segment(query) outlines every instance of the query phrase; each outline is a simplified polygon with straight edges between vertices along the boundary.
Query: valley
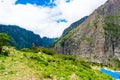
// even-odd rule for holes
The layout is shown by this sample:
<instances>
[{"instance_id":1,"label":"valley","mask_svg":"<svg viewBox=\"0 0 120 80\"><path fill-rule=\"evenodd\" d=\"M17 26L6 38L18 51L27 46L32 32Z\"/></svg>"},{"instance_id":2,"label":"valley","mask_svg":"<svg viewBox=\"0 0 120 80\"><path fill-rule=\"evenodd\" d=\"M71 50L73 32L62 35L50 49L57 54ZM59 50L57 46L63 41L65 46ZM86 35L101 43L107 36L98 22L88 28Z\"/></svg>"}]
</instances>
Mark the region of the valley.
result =
<instances>
[{"instance_id":1,"label":"valley","mask_svg":"<svg viewBox=\"0 0 120 80\"><path fill-rule=\"evenodd\" d=\"M34 18L37 18L37 22L33 23L37 25L34 25L31 23L33 25L33 27L30 26L31 29L34 29L35 32L39 32L39 34L34 33L33 31L28 30L26 28L23 28L21 26L17 26L17 25L8 25L2 24L2 21L0 25L0 80L115 80L115 79L119 79L119 72L120 71L120 0L108 0L107 2L96 9L89 15L88 16L85 16L80 19L77 19L78 21L74 22L65 29L64 30L63 29L64 27L69 24L69 18L71 20L71 18L70 17L68 17L69 15L66 17L64 15L62 15L63 13L58 10L56 13L50 11L53 11L60 8L61 6L57 6L59 4L72 4L72 1L69 0L67 1L60 2L55 2L55 0L52 0L45 1L40 3L39 1L36 0L35 2L27 0L24 2L21 0L17 1L14 6L17 5L17 6L24 5L31 6L36 12L35 13L37 13L37 17ZM43 20L37 18L38 16L39 15L39 17L43 17L42 15L39 15L39 12L36 11L36 10L43 10L43 12L41 13L40 14L43 14L45 17ZM61 36L56 38L56 37L51 38L42 35L47 35L47 36L59 36L61 33L62 30L63 30L63 32ZM52 33L55 32L56 34L52 34ZM42 29L38 30L36 28ZM51 15L48 15L49 12ZM28 20L29 18L25 19ZM43 37L42 37L40 35L41 34ZM46 14L44 14L44 11ZM58 23L60 26L58 26ZM37 26L34 28L34 26ZM47 32L47 33L44 33L44 32ZM117 78L116 78L116 75L117 75ZM5 1L1 2L2 3ZM52 29L54 28L55 30ZM35 3L37 4L35 5ZM32 5L33 3L34 5ZM41 23L43 24L41 25ZM63 25L62 27L61 25ZM25 25L24 27L26 27ZM53 26L52 28L51 26ZM29 2L29 5L28 2ZM46 21L43 21L46 20ZM30 23L27 23L30 24ZM45 9L45 11L44 10Z\"/></svg>"}]
</instances>

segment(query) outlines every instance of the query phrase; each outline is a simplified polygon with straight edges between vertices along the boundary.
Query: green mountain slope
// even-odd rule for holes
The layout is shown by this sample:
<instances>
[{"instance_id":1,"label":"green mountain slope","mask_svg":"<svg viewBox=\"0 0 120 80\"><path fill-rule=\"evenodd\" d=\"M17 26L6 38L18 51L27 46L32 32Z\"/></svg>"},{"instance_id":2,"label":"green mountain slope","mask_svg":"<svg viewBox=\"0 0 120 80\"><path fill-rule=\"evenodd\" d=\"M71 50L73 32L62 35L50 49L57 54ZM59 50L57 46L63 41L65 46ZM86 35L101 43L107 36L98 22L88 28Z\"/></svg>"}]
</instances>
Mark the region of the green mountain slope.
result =
<instances>
[{"instance_id":1,"label":"green mountain slope","mask_svg":"<svg viewBox=\"0 0 120 80\"><path fill-rule=\"evenodd\" d=\"M41 38L39 35L35 34L31 31L21 28L17 26L11 25L5 26L7 25L0 25L0 32L5 33L6 33L10 36L11 40L10 45L14 46L19 49L24 48L31 48L33 42L36 46L39 46L48 47L48 45L49 45L53 42L55 42L53 41L57 39L55 38L49 38L45 37Z\"/></svg>"},{"instance_id":2,"label":"green mountain slope","mask_svg":"<svg viewBox=\"0 0 120 80\"><path fill-rule=\"evenodd\" d=\"M3 49L3 53L7 52L8 54L8 56L5 56L0 54L0 79L3 80L113 80L113 79L105 74L102 73L96 70L93 70L90 66L90 64L85 62L84 60L80 60L70 56L58 55L47 55L46 53L40 52L36 53L30 52L26 52L18 51L11 47L4 47Z\"/></svg>"},{"instance_id":3,"label":"green mountain slope","mask_svg":"<svg viewBox=\"0 0 120 80\"><path fill-rule=\"evenodd\" d=\"M84 17L70 25L69 27L64 30L62 36L66 35L67 34L72 30L77 27L85 21L88 17L89 16L86 16Z\"/></svg>"}]
</instances>

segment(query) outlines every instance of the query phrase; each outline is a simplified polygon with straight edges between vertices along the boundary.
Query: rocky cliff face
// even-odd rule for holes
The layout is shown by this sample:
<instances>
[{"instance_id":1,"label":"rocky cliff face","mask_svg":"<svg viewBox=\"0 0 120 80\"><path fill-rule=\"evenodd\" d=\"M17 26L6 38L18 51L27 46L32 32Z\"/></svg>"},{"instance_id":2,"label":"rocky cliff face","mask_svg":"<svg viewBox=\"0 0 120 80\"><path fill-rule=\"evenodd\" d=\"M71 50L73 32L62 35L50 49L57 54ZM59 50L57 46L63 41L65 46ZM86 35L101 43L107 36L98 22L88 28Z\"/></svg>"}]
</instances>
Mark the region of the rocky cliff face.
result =
<instances>
[{"instance_id":1,"label":"rocky cliff face","mask_svg":"<svg viewBox=\"0 0 120 80\"><path fill-rule=\"evenodd\" d=\"M110 61L110 58L115 58L115 57L114 53L116 52L114 51L119 49L119 36L118 34L120 31L118 31L116 30L120 28L119 24L120 22L120 0L109 0L103 5L97 9L89 16L87 20L80 25L80 26L73 30L68 34L61 38L56 44L54 48L57 53L60 53L74 55L78 57L83 57L87 59L88 61L100 63L107 63L109 58ZM109 21L109 24L106 22ZM115 27L116 25L117 27L117 28ZM115 34L115 35L112 34L116 33ZM110 25L111 27L108 26Z\"/></svg>"}]
</instances>

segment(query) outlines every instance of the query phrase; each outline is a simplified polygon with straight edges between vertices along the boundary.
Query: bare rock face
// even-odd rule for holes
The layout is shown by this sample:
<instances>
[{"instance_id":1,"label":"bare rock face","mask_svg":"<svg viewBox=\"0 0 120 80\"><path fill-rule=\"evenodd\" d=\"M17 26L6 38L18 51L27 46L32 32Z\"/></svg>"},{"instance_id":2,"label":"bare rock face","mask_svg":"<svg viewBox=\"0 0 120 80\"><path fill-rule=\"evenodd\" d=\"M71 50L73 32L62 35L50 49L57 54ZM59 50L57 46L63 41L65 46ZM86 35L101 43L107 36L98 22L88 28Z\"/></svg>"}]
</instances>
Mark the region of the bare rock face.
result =
<instances>
[{"instance_id":1,"label":"bare rock face","mask_svg":"<svg viewBox=\"0 0 120 80\"><path fill-rule=\"evenodd\" d=\"M114 5L118 5L117 6L120 4L120 0L109 0L110 3Z\"/></svg>"},{"instance_id":2,"label":"bare rock face","mask_svg":"<svg viewBox=\"0 0 120 80\"><path fill-rule=\"evenodd\" d=\"M85 58L89 61L91 62L102 63L108 63L108 59L113 58L115 57L114 53L114 49L115 50L119 48L119 44L117 44L117 46L111 42L110 36L106 36L104 27L106 23L105 22L107 16L115 16L119 17L120 15L120 0L109 0L103 5L94 11L88 18L85 22L80 25L75 29L74 29L68 34L63 37L60 38L55 45L54 48L57 53L61 53L71 55L73 55L81 58L81 57ZM119 25L120 21L119 19L113 22Z\"/></svg>"},{"instance_id":3,"label":"bare rock face","mask_svg":"<svg viewBox=\"0 0 120 80\"><path fill-rule=\"evenodd\" d=\"M98 9L97 10L98 12L102 12L100 13L98 14L107 15L114 15L112 14L117 15L120 13L120 0L110 0L108 1L102 6Z\"/></svg>"}]
</instances>

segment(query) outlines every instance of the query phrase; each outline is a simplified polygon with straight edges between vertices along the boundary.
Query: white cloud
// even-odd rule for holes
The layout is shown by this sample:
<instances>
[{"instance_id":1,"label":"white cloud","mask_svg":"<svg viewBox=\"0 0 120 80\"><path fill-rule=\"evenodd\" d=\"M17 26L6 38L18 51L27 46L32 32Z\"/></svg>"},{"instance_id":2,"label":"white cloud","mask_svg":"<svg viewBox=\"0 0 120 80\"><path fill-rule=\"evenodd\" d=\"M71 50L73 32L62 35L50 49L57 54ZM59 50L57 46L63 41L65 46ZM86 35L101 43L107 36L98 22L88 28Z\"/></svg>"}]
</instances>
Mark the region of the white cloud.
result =
<instances>
[{"instance_id":1,"label":"white cloud","mask_svg":"<svg viewBox=\"0 0 120 80\"><path fill-rule=\"evenodd\" d=\"M58 37L62 34L63 30L67 27L72 23L87 15L88 15L95 9L99 6L107 1L107 0L75 0L71 0L71 2L70 3L66 3L65 0L56 0L56 2L57 6L53 8L43 7L38 6L29 4L25 5L20 4L16 5L14 4L16 0L0 0L0 24L7 24L16 25L20 26L29 30L31 30L36 33L41 35L43 38L43 36L52 37ZM62 18L63 19L65 19L69 21L66 23L58 23L55 21Z\"/></svg>"}]
</instances>

